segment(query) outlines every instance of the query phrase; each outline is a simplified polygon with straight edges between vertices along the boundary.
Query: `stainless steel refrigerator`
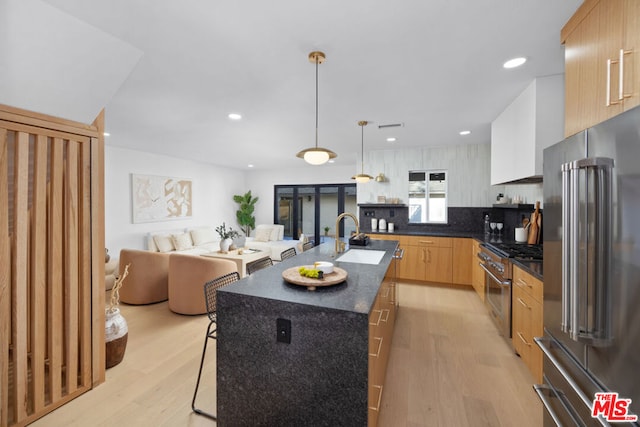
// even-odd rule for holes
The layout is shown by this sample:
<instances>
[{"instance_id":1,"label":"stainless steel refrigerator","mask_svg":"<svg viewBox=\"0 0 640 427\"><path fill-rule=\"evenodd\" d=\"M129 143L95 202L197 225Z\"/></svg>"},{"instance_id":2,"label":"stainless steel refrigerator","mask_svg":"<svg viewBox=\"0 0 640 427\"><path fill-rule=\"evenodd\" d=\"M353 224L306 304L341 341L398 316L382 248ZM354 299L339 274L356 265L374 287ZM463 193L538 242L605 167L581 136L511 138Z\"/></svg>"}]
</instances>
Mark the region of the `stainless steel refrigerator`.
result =
<instances>
[{"instance_id":1,"label":"stainless steel refrigerator","mask_svg":"<svg viewBox=\"0 0 640 427\"><path fill-rule=\"evenodd\" d=\"M544 150L544 224L544 336L535 340L544 353L544 384L536 385L535 389L543 402L545 425L609 425L609 421L625 420L623 425L639 425L629 420L640 413L640 108L636 108L566 139ZM610 394L599 397L596 406L597 419L592 417L595 394L617 392L617 397Z\"/></svg>"}]
</instances>

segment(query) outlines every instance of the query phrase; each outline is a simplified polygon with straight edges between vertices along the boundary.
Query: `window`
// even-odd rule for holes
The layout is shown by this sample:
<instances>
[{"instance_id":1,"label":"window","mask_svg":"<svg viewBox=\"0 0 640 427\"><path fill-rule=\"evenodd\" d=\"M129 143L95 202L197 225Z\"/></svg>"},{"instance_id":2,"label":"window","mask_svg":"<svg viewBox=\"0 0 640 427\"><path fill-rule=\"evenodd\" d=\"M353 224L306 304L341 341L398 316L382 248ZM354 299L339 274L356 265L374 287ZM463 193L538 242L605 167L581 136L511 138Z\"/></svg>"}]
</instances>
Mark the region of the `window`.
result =
<instances>
[{"instance_id":1,"label":"window","mask_svg":"<svg viewBox=\"0 0 640 427\"><path fill-rule=\"evenodd\" d=\"M300 234L304 234L317 245L329 238L334 238L336 234L335 223L337 216L343 212L357 213L356 184L312 184L310 185L274 185L274 223L283 224L285 228L285 239L298 239ZM349 235L350 232L355 230L355 225L342 220L338 232L340 236ZM325 234L325 227L330 228Z\"/></svg>"},{"instance_id":2,"label":"window","mask_svg":"<svg viewBox=\"0 0 640 427\"><path fill-rule=\"evenodd\" d=\"M428 170L424 171L409 171L409 223L447 223L447 181L446 179L447 171L443 170Z\"/></svg>"}]
</instances>

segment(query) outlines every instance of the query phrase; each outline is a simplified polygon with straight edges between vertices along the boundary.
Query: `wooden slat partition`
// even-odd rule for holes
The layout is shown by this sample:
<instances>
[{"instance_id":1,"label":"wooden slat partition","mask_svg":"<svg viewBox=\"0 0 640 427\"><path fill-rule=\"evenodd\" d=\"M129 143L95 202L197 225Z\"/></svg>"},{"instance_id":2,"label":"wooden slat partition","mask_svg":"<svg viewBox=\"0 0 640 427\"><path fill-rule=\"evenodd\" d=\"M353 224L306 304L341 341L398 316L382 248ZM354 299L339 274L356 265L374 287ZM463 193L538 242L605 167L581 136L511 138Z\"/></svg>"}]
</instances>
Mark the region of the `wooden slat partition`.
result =
<instances>
[{"instance_id":1,"label":"wooden slat partition","mask_svg":"<svg viewBox=\"0 0 640 427\"><path fill-rule=\"evenodd\" d=\"M8 351L11 335L11 295L10 291L11 273L10 241L8 221L8 210L0 208L0 348L3 353L0 357L0 426L8 426L9 396L9 362ZM9 160L7 134L7 130L0 128L0 206L8 206L8 185L7 181Z\"/></svg>"},{"instance_id":2,"label":"wooden slat partition","mask_svg":"<svg viewBox=\"0 0 640 427\"><path fill-rule=\"evenodd\" d=\"M62 330L61 326L63 321L62 290L61 286L51 286L56 283L63 283L63 241L62 228L63 220L62 205L63 183L63 144L61 139L54 138L51 150L49 213L50 228L49 232L48 269L49 276L48 297L49 316L48 321L48 339L50 375L50 392L52 401L60 401L62 394Z\"/></svg>"},{"instance_id":3,"label":"wooden slat partition","mask_svg":"<svg viewBox=\"0 0 640 427\"><path fill-rule=\"evenodd\" d=\"M0 241L0 427L26 425L105 380L104 331L104 142L102 137L104 113L91 125L78 124L0 105Z\"/></svg>"},{"instance_id":4,"label":"wooden slat partition","mask_svg":"<svg viewBox=\"0 0 640 427\"><path fill-rule=\"evenodd\" d=\"M31 283L31 336L32 372L33 392L33 408L34 412L42 411L45 405L45 365L47 344L46 339L46 306L47 286L46 267L47 217L46 202L47 171L48 165L47 161L48 145L46 136L38 135L35 142L33 168L33 189L32 193L33 201L31 211L31 261L30 265Z\"/></svg>"},{"instance_id":5,"label":"wooden slat partition","mask_svg":"<svg viewBox=\"0 0 640 427\"><path fill-rule=\"evenodd\" d=\"M11 283L12 295L11 301L12 327L11 339L13 350L10 354L10 362L13 367L14 388L13 411L17 421L25 419L27 415L28 389L28 364L27 341L28 334L27 323L28 316L27 311L28 267L29 263L28 254L28 225L29 161L29 135L20 131L15 139L14 159L13 200L13 205L14 217L12 248L12 279Z\"/></svg>"}]
</instances>

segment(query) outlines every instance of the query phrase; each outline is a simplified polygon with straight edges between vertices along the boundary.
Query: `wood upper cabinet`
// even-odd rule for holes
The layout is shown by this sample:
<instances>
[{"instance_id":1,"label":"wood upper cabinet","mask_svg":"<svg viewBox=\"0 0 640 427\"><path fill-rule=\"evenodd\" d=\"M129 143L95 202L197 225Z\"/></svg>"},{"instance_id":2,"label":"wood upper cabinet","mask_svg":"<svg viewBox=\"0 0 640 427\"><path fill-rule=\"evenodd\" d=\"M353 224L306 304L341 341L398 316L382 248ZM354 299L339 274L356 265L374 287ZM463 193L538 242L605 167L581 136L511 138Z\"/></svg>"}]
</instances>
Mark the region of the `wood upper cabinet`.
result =
<instances>
[{"instance_id":1,"label":"wood upper cabinet","mask_svg":"<svg viewBox=\"0 0 640 427\"><path fill-rule=\"evenodd\" d=\"M457 284L472 285L472 261L475 256L473 253L473 239L467 238L452 238L453 260L452 282Z\"/></svg>"},{"instance_id":2,"label":"wood upper cabinet","mask_svg":"<svg viewBox=\"0 0 640 427\"><path fill-rule=\"evenodd\" d=\"M543 305L542 301L543 289L543 282L534 277L515 265L513 269L512 320L512 343L515 350L520 356L538 383L542 382L542 368L543 358L541 350L534 342L534 338L543 335Z\"/></svg>"},{"instance_id":3,"label":"wood upper cabinet","mask_svg":"<svg viewBox=\"0 0 640 427\"><path fill-rule=\"evenodd\" d=\"M625 95L624 108L627 110L640 105L640 3L636 0L625 0L625 34L626 48L629 53L625 56L624 67L624 85Z\"/></svg>"},{"instance_id":4,"label":"wood upper cabinet","mask_svg":"<svg viewBox=\"0 0 640 427\"><path fill-rule=\"evenodd\" d=\"M565 136L569 136L623 112L640 104L640 71L638 66L640 51L640 6L637 0L586 0L564 27L561 36L565 49Z\"/></svg>"},{"instance_id":5,"label":"wood upper cabinet","mask_svg":"<svg viewBox=\"0 0 640 427\"><path fill-rule=\"evenodd\" d=\"M484 271L480 266L478 256L479 251L480 253L480 242L474 239L473 238L472 247L472 257L471 261L472 277L472 285L484 303L485 297L485 275Z\"/></svg>"}]
</instances>

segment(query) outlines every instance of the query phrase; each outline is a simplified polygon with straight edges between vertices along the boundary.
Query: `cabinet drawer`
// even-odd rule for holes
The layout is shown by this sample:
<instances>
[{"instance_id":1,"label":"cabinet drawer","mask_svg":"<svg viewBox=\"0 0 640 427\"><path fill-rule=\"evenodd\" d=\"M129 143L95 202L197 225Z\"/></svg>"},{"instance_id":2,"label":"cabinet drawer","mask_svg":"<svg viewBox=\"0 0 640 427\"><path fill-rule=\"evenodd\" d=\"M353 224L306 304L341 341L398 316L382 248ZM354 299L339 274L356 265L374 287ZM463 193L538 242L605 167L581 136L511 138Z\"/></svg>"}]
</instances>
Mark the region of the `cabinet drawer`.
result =
<instances>
[{"instance_id":1,"label":"cabinet drawer","mask_svg":"<svg viewBox=\"0 0 640 427\"><path fill-rule=\"evenodd\" d=\"M444 237L422 236L407 236L407 245L413 246L434 247L443 247L447 248L452 247L452 238Z\"/></svg>"},{"instance_id":2,"label":"cabinet drawer","mask_svg":"<svg viewBox=\"0 0 640 427\"><path fill-rule=\"evenodd\" d=\"M519 287L537 301L542 303L543 295L543 282L528 273L516 266L514 266L513 273L513 281L514 285Z\"/></svg>"},{"instance_id":3,"label":"cabinet drawer","mask_svg":"<svg viewBox=\"0 0 640 427\"><path fill-rule=\"evenodd\" d=\"M534 299L531 295L527 293L523 287L515 286L513 289L513 303L512 314L513 318L512 327L512 341L515 351L521 356L522 360L527 366L537 382L542 382L542 355L541 351L535 343L533 338L542 336L543 332L542 304Z\"/></svg>"}]
</instances>

